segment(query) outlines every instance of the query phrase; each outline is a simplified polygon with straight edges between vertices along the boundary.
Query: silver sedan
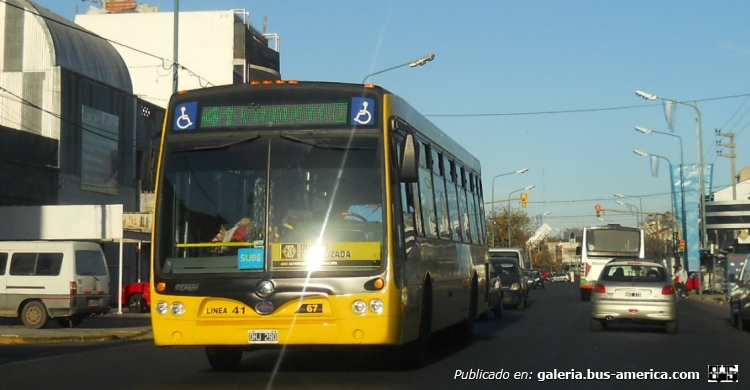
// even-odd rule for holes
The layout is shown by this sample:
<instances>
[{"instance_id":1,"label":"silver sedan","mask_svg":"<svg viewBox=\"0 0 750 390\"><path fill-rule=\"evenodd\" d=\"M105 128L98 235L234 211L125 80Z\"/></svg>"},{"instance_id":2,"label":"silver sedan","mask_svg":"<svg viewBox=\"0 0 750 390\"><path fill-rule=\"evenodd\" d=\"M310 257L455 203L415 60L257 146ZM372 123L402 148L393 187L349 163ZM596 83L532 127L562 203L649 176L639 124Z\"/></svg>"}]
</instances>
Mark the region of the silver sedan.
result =
<instances>
[{"instance_id":1,"label":"silver sedan","mask_svg":"<svg viewBox=\"0 0 750 390\"><path fill-rule=\"evenodd\" d=\"M591 299L590 320L590 330L595 331L600 331L610 323L619 322L629 322L660 323L665 324L666 332L672 334L677 333L677 300L672 279L667 269L656 261L637 259L612 260L605 265L593 290Z\"/></svg>"}]
</instances>

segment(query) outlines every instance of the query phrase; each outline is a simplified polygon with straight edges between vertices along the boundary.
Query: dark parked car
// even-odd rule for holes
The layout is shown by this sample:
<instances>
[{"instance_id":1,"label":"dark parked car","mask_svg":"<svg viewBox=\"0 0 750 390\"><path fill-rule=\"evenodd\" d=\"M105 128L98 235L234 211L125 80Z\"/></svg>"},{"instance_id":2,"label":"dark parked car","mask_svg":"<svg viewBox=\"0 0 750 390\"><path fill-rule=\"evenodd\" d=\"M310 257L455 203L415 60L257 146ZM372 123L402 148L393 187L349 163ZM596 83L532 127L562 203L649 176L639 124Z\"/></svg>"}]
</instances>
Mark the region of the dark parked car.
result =
<instances>
[{"instance_id":1,"label":"dark parked car","mask_svg":"<svg viewBox=\"0 0 750 390\"><path fill-rule=\"evenodd\" d=\"M530 271L529 269L529 276L532 281L533 282L528 285L532 288L535 289L538 287L544 288L545 286L545 282L539 270L535 269L531 269Z\"/></svg>"},{"instance_id":2,"label":"dark parked car","mask_svg":"<svg viewBox=\"0 0 750 390\"><path fill-rule=\"evenodd\" d=\"M504 306L513 307L517 309L525 309L528 295L528 288L526 285L526 278L521 270L517 259L506 257L490 257L490 262L495 271L499 276L503 291L502 300Z\"/></svg>"}]
</instances>

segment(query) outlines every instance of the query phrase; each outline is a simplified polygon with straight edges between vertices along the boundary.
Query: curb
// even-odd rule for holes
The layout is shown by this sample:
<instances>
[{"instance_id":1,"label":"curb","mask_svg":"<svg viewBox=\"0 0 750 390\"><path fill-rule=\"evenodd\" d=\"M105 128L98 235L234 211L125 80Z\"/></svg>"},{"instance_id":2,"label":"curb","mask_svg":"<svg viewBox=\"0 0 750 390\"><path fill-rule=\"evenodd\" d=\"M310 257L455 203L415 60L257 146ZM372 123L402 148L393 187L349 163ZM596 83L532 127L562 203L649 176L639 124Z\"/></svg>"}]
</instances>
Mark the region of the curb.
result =
<instances>
[{"instance_id":1,"label":"curb","mask_svg":"<svg viewBox=\"0 0 750 390\"><path fill-rule=\"evenodd\" d=\"M151 329L143 331L113 331L106 334L78 336L24 337L14 336L10 335L0 336L0 345L31 344L73 343L76 342L98 342L124 340L144 340L153 339L153 333Z\"/></svg>"}]
</instances>

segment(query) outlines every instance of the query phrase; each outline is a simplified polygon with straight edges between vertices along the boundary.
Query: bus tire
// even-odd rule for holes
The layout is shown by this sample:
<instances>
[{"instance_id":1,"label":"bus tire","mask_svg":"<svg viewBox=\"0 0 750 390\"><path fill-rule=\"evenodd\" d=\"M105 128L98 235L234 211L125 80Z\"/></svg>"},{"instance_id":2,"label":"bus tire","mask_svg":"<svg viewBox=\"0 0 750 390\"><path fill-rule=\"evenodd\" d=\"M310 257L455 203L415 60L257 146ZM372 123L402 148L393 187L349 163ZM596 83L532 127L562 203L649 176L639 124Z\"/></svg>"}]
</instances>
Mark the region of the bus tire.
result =
<instances>
[{"instance_id":1,"label":"bus tire","mask_svg":"<svg viewBox=\"0 0 750 390\"><path fill-rule=\"evenodd\" d=\"M472 280L471 287L468 317L455 326L454 337L461 342L466 342L471 340L474 335L474 319L476 318L478 309L478 299L477 295L478 291L478 283L475 275Z\"/></svg>"},{"instance_id":2,"label":"bus tire","mask_svg":"<svg viewBox=\"0 0 750 390\"><path fill-rule=\"evenodd\" d=\"M410 369L414 369L421 368L425 363L427 359L427 350L431 340L432 293L431 286L428 278L424 284L422 300L420 307L420 312L419 327L417 339L407 343L401 347L403 352L401 355L403 366Z\"/></svg>"},{"instance_id":3,"label":"bus tire","mask_svg":"<svg viewBox=\"0 0 750 390\"><path fill-rule=\"evenodd\" d=\"M206 353L209 363L214 370L219 371L233 371L237 369L241 361L243 352L240 348L236 347L222 346L206 346Z\"/></svg>"},{"instance_id":4,"label":"bus tire","mask_svg":"<svg viewBox=\"0 0 750 390\"><path fill-rule=\"evenodd\" d=\"M47 324L49 317L45 305L39 301L29 301L24 306L21 312L21 316L23 323L27 328L34 329L41 329Z\"/></svg>"}]
</instances>

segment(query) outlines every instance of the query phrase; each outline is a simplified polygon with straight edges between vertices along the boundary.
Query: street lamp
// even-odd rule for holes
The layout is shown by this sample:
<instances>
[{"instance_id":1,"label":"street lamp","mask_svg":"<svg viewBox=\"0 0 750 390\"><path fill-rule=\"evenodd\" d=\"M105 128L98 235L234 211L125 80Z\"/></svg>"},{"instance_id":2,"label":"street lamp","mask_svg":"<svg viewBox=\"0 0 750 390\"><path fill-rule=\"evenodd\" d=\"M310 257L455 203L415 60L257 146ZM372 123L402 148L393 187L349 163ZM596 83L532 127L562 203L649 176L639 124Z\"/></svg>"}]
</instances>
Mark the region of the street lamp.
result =
<instances>
[{"instance_id":1,"label":"street lamp","mask_svg":"<svg viewBox=\"0 0 750 390\"><path fill-rule=\"evenodd\" d=\"M431 61L435 58L435 54L429 54L416 60L405 63L398 65L369 74L363 79L362 83L364 84L366 80L370 77L374 75L380 74L391 70L406 66L413 67L421 66L426 64L426 63Z\"/></svg>"},{"instance_id":2,"label":"street lamp","mask_svg":"<svg viewBox=\"0 0 750 390\"><path fill-rule=\"evenodd\" d=\"M695 111L696 121L696 128L698 163L699 189L700 221L700 240L699 240L701 248L705 248L706 230L705 218L704 179L702 129L700 112L696 103L691 103L663 97L637 90L635 95L648 100L657 100L667 101L692 107Z\"/></svg>"},{"instance_id":3,"label":"street lamp","mask_svg":"<svg viewBox=\"0 0 750 390\"><path fill-rule=\"evenodd\" d=\"M623 198L636 197L639 199L639 207L637 208L639 212L643 212L642 200L641 196L633 195L626 195L619 193L615 193L614 196L619 198ZM639 225L643 222L642 221L640 217L640 214L637 214L637 222Z\"/></svg>"},{"instance_id":4,"label":"street lamp","mask_svg":"<svg viewBox=\"0 0 750 390\"><path fill-rule=\"evenodd\" d=\"M678 138L680 146L680 188L681 204L681 208L680 212L682 221L681 227L681 231L685 233L686 223L685 203L684 186L684 180L683 171L684 167L683 148L682 139L679 135L667 132L656 131L651 129L639 126L635 126L635 130L645 134L655 133L660 134L666 135ZM674 211L672 212L676 212L676 206Z\"/></svg>"},{"instance_id":5,"label":"street lamp","mask_svg":"<svg viewBox=\"0 0 750 390\"><path fill-rule=\"evenodd\" d=\"M633 209L637 210L636 211L635 214L636 216L637 224L640 225L640 223L638 220L639 211L638 207L632 204L623 202L619 200L614 201L619 205L626 206L631 213L633 213Z\"/></svg>"},{"instance_id":6,"label":"street lamp","mask_svg":"<svg viewBox=\"0 0 750 390\"><path fill-rule=\"evenodd\" d=\"M671 166L671 161L667 158L663 156L658 155L651 153L644 152L639 150L634 150L634 153L640 156L646 157L651 156L663 159ZM674 196L674 190L673 186L670 185L670 189L672 201L672 211L673 215L675 214L676 206L675 207Z\"/></svg>"},{"instance_id":7,"label":"street lamp","mask_svg":"<svg viewBox=\"0 0 750 390\"><path fill-rule=\"evenodd\" d=\"M652 156L666 160L668 164L672 165L670 160L668 158L650 153L645 152L638 150L634 150L634 153L644 157ZM674 187L670 183L670 189L672 201L672 218L675 222L677 218L674 218L676 211L676 207L674 199L675 197L674 191ZM683 239L684 230L680 230L683 228L678 223L676 226L679 230L678 234L680 239ZM684 207L683 210L684 212Z\"/></svg>"},{"instance_id":8,"label":"street lamp","mask_svg":"<svg viewBox=\"0 0 750 390\"><path fill-rule=\"evenodd\" d=\"M492 184L492 208L494 208L495 197L494 196L494 188L495 188L494 184L495 180L499 177L505 176L513 174L521 174L526 172L530 169L527 167L514 171L497 175L493 177ZM491 241L490 239L493 248L494 246L494 218L493 221L493 227L491 231Z\"/></svg>"},{"instance_id":9,"label":"street lamp","mask_svg":"<svg viewBox=\"0 0 750 390\"><path fill-rule=\"evenodd\" d=\"M511 231L510 227L511 219L511 210L510 199L512 194L521 191L527 191L532 189L536 186L532 184L532 185L510 192L508 196L508 229L507 227L508 233L508 247L512 246L511 245Z\"/></svg>"}]
</instances>

